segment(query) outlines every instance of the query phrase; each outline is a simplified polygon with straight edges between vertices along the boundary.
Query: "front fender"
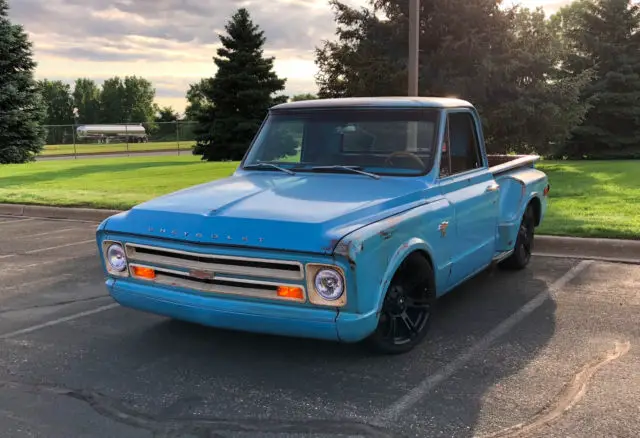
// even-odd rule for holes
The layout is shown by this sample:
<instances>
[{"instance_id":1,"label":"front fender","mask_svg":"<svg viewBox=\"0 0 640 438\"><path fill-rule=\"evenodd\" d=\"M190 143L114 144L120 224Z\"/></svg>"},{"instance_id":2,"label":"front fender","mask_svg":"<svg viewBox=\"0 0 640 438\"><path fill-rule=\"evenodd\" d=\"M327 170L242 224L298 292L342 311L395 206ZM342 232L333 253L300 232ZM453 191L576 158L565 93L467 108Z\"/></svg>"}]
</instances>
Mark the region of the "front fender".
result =
<instances>
[{"instance_id":1,"label":"front fender","mask_svg":"<svg viewBox=\"0 0 640 438\"><path fill-rule=\"evenodd\" d=\"M403 213L369 225L347 236L337 245L335 254L341 258L349 268L352 295L350 311L362 314L379 311L389 284L395 272L407 255L414 251L423 251L429 258L432 264L436 282L436 294L444 290L449 276L451 264L450 239L443 236L439 228L443 222L453 222L453 208L446 199L440 197Z\"/></svg>"}]
</instances>

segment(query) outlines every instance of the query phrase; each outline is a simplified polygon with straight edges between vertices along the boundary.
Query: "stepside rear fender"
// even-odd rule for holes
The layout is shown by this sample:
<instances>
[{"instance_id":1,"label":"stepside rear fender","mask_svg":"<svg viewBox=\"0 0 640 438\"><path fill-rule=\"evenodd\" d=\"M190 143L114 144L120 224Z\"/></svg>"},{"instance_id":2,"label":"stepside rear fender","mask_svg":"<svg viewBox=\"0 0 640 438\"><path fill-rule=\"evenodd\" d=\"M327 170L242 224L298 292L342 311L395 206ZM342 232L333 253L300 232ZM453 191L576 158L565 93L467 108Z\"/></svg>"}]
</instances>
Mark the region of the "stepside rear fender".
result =
<instances>
[{"instance_id":1,"label":"stepside rear fender","mask_svg":"<svg viewBox=\"0 0 640 438\"><path fill-rule=\"evenodd\" d=\"M532 203L536 216L536 226L541 223L546 212L547 204L547 198L545 194L545 189L548 184L548 178L545 173L534 168L522 168L496 176L496 180L500 186L500 197L497 248L498 252L510 250L514 247L521 219L528 205Z\"/></svg>"}]
</instances>

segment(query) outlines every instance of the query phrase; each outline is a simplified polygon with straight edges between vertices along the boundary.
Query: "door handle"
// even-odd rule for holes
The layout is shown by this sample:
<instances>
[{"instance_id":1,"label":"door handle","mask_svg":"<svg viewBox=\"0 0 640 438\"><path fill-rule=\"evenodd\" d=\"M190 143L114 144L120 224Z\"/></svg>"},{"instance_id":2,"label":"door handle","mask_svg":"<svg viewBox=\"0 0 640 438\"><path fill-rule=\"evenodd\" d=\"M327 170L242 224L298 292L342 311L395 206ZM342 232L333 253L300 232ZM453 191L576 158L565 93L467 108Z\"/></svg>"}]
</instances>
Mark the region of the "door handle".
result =
<instances>
[{"instance_id":1,"label":"door handle","mask_svg":"<svg viewBox=\"0 0 640 438\"><path fill-rule=\"evenodd\" d=\"M488 186L487 185L486 192L493 192L499 190L500 187L499 184L498 184L495 183Z\"/></svg>"}]
</instances>

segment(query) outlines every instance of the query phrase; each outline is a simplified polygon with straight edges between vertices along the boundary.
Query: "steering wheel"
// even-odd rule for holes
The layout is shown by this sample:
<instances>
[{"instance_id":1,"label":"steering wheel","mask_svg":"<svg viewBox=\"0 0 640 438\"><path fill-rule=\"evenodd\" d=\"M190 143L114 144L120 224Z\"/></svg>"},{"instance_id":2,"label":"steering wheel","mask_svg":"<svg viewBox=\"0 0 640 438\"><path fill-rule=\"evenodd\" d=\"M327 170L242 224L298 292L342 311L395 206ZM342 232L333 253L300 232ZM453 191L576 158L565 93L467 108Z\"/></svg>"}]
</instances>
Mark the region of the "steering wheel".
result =
<instances>
[{"instance_id":1,"label":"steering wheel","mask_svg":"<svg viewBox=\"0 0 640 438\"><path fill-rule=\"evenodd\" d=\"M424 162L415 154L407 151L398 151L391 154L386 158L385 162L391 165L393 164L392 162L392 158L402 156L410 157L411 158L418 163L419 163L422 168L426 167L425 166Z\"/></svg>"}]
</instances>

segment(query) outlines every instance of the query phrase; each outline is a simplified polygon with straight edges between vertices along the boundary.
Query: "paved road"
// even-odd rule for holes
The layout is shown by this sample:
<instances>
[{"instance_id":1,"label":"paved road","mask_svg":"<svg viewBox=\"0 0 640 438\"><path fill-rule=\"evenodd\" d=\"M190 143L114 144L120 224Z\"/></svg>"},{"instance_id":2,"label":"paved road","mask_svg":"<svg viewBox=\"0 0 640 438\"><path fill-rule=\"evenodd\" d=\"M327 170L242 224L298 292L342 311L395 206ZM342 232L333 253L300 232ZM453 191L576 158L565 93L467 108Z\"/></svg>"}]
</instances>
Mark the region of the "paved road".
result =
<instances>
[{"instance_id":1,"label":"paved road","mask_svg":"<svg viewBox=\"0 0 640 438\"><path fill-rule=\"evenodd\" d=\"M3 437L254 437L341 436L472 437L525 436L548 437L640 436L640 323L640 267L569 259L535 258L529 269L519 273L497 272L484 274L443 299L428 342L411 354L398 357L376 357L357 346L222 331L199 327L121 308L106 295L93 239L95 223L0 218L0 429Z\"/></svg>"},{"instance_id":2,"label":"paved road","mask_svg":"<svg viewBox=\"0 0 640 438\"><path fill-rule=\"evenodd\" d=\"M77 159L113 158L128 157L139 157L162 156L192 155L192 150L186 148L178 151L176 150L169 150L165 151L161 150L150 152L134 152L128 153L124 152L120 153L119 152L100 154L83 154L76 157L74 156L50 156L44 155L36 157L36 161L70 160Z\"/></svg>"}]
</instances>

